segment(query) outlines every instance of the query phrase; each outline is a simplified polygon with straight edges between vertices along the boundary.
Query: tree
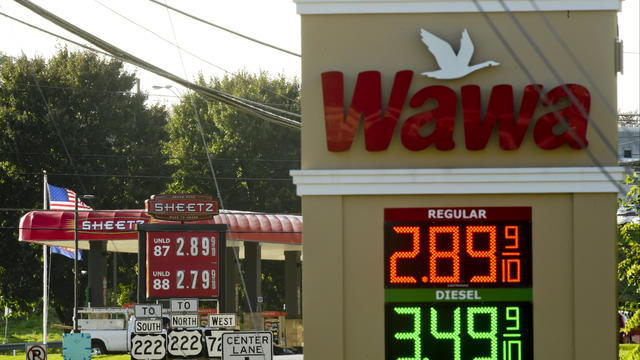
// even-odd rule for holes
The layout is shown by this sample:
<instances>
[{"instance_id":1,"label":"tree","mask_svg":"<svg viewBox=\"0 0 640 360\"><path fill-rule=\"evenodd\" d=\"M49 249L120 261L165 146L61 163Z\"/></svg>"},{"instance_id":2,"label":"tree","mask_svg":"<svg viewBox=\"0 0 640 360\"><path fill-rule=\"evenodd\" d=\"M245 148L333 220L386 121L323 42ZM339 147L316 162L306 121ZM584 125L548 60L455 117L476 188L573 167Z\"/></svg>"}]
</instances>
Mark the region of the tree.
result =
<instances>
[{"instance_id":1,"label":"tree","mask_svg":"<svg viewBox=\"0 0 640 360\"><path fill-rule=\"evenodd\" d=\"M0 154L0 192L5 208L42 208L42 170L49 171L49 183L73 189L79 193L96 195L96 200L90 204L96 209L141 208L148 195L162 192L165 187L164 175L170 172L158 152L166 134L164 129L168 114L164 107L145 105L146 95L130 92L136 83L136 75L126 72L121 61L102 58L90 52L72 52L61 48L51 59L21 57L4 59L0 66ZM3 210L0 222L3 230L0 235L0 306L11 306L17 313L31 311L41 297L42 289L41 272L41 247L18 242L16 229L21 212ZM52 260L55 267L51 273L51 290L53 307L63 322L70 323L73 300L69 290L72 286L72 261L55 256Z\"/></svg>"},{"instance_id":2,"label":"tree","mask_svg":"<svg viewBox=\"0 0 640 360\"><path fill-rule=\"evenodd\" d=\"M212 178L197 120L200 120L219 186L223 204L228 209L277 213L300 213L300 203L289 175L289 170L299 168L300 148L300 131L255 118L247 113L237 111L224 104L206 101L198 95L188 93L175 108L167 127L169 138L162 149L175 169L169 188L170 193L201 193L217 195L217 190ZM265 72L256 75L243 72L230 76L213 79L207 85L201 78L200 83L248 100L265 104L291 112L299 112L300 84L296 81L287 81L283 76L271 77ZM265 302L265 309L280 310L284 301L284 266L263 260L262 286ZM245 305L244 292L241 287L241 301ZM248 312L249 306L242 306Z\"/></svg>"},{"instance_id":3,"label":"tree","mask_svg":"<svg viewBox=\"0 0 640 360\"><path fill-rule=\"evenodd\" d=\"M300 203L289 175L289 170L299 168L300 148L300 131L255 118L246 113L237 111L224 104L206 101L198 95L188 93L175 108L167 127L169 138L162 149L175 169L168 191L177 193L184 192L217 194L204 149L197 119L200 119L217 178L224 206L231 209L269 212L300 213ZM299 101L300 87L298 81L288 81L282 76L271 78L265 71L257 75L242 72L231 76L210 80L209 86L236 96L277 107L290 112L299 112ZM206 85L202 77L199 82Z\"/></svg>"},{"instance_id":4,"label":"tree","mask_svg":"<svg viewBox=\"0 0 640 360\"><path fill-rule=\"evenodd\" d=\"M631 221L626 223L619 225L618 244L618 263L619 295L619 309L633 314L622 331L626 333L633 329L640 327L640 223ZM630 187L626 197L620 200L621 207L636 215L640 214L640 180L637 174L627 177L627 183ZM640 350L636 349L637 356L640 356Z\"/></svg>"}]
</instances>

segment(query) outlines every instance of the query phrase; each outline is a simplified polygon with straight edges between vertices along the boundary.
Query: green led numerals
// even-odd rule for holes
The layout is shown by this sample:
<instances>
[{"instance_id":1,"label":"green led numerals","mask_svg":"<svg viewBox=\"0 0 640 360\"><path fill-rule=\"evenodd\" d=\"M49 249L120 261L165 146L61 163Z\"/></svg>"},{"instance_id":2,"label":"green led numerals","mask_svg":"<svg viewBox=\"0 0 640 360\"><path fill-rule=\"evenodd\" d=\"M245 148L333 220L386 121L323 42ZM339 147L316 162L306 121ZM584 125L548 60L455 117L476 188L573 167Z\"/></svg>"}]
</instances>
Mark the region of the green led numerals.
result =
<instances>
[{"instance_id":1,"label":"green led numerals","mask_svg":"<svg viewBox=\"0 0 640 360\"><path fill-rule=\"evenodd\" d=\"M397 307L393 310L398 314L404 314L413 315L414 324L414 328L413 332L395 333L394 335L395 339L400 340L414 340L414 357L410 358L407 357L397 358L397 360L421 360L421 354L422 350L421 341L421 309L418 307ZM426 357L425 360L429 360Z\"/></svg>"},{"instance_id":2,"label":"green led numerals","mask_svg":"<svg viewBox=\"0 0 640 360\"><path fill-rule=\"evenodd\" d=\"M502 335L506 338L512 338L514 339L503 340L503 360L522 360L522 342L520 339L520 307L507 307L505 317L507 321L512 322L512 325L505 328L509 332Z\"/></svg>"},{"instance_id":3,"label":"green led numerals","mask_svg":"<svg viewBox=\"0 0 640 360\"><path fill-rule=\"evenodd\" d=\"M471 307L467 309L467 319L468 327L467 331L471 338L476 339L485 339L490 340L491 348L491 355L488 357L474 357L473 360L498 360L498 341L497 337L498 325L498 313L496 307ZM475 316L478 314L486 314L490 316L490 327L489 331L480 332L475 330Z\"/></svg>"},{"instance_id":4,"label":"green led numerals","mask_svg":"<svg viewBox=\"0 0 640 360\"><path fill-rule=\"evenodd\" d=\"M396 332L393 336L395 340L412 341L413 357L394 357L393 360L430 360L426 355L439 359L444 355L440 352L447 349L449 343L433 346L434 341L451 341L452 353L448 353L446 360L462 360L463 350L465 360L522 360L523 344L521 330L520 308L516 306L502 308L491 306L451 307L439 310L435 307L409 306L405 307L392 307L396 314L412 316L412 330L408 332ZM428 311L429 317L428 325L430 334L422 334L422 311ZM499 324L499 314L505 311L503 320ZM410 348L405 350L403 354L410 352ZM499 349L502 353L501 359L499 359ZM422 345L426 346L424 355ZM504 331L499 334L500 328Z\"/></svg>"},{"instance_id":5,"label":"green led numerals","mask_svg":"<svg viewBox=\"0 0 640 360\"><path fill-rule=\"evenodd\" d=\"M449 332L438 332L438 313L435 308L431 308L430 311L431 316L430 329L431 335L435 338L441 340L446 339L453 340L453 349L454 357L452 360L461 360L461 342L460 335L461 331L460 320L460 308L456 308L454 311L453 327L454 325L453 331Z\"/></svg>"},{"instance_id":6,"label":"green led numerals","mask_svg":"<svg viewBox=\"0 0 640 360\"><path fill-rule=\"evenodd\" d=\"M519 307L507 307L506 310L506 316L505 316L507 321L512 321L514 322L513 326L510 326L506 327L506 330L511 331L519 331L520 329L520 314L519 316L520 311Z\"/></svg>"}]
</instances>

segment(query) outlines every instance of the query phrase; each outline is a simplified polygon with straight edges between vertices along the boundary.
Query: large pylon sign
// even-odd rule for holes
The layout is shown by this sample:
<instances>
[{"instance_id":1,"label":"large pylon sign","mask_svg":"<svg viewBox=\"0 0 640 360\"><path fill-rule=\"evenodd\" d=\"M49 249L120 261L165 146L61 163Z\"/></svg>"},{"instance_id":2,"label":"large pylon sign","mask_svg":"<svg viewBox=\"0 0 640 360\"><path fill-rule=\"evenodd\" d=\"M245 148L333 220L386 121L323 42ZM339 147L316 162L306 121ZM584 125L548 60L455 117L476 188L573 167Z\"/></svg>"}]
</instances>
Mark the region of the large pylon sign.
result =
<instances>
[{"instance_id":1,"label":"large pylon sign","mask_svg":"<svg viewBox=\"0 0 640 360\"><path fill-rule=\"evenodd\" d=\"M303 91L302 170L291 171L304 207L304 299L305 359L456 359L597 360L616 357L615 221L616 195L624 171L617 166L616 145L615 46L618 1L426 1L295 0L301 18Z\"/></svg>"}]
</instances>

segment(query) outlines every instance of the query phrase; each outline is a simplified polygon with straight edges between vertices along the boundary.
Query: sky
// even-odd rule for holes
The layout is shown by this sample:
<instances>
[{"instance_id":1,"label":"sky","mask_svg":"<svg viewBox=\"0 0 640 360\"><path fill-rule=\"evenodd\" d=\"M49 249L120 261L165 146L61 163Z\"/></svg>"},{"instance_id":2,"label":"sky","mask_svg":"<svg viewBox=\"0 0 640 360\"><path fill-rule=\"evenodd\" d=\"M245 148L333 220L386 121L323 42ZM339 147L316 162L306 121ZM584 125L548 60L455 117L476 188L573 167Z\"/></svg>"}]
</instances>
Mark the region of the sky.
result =
<instances>
[{"instance_id":1,"label":"sky","mask_svg":"<svg viewBox=\"0 0 640 360\"><path fill-rule=\"evenodd\" d=\"M171 11L148 0L57 0L53 1L35 0L33 2L73 24L144 60L189 80L193 80L200 72L207 78L245 70L249 72L268 71L274 74L283 74L289 78L300 77L300 58L241 38ZM300 20L293 0L211 0L169 1L168 5L239 33L296 53L300 54ZM0 15L0 52L13 56L21 55L49 57L67 43ZM136 71L141 80L141 90L149 93L151 101L165 102L177 100L175 92L181 93L186 90L170 81L130 65L127 70ZM51 23L12 0L0 0L0 12L84 44L91 45ZM152 87L172 85L170 90ZM185 51L180 51L171 43L176 44ZM80 48L70 44L69 49Z\"/></svg>"},{"instance_id":2,"label":"sky","mask_svg":"<svg viewBox=\"0 0 640 360\"><path fill-rule=\"evenodd\" d=\"M300 78L300 58L249 41L171 11L148 0L32 0L37 4L70 22L128 52L191 81L201 73L207 78L245 70L249 72L267 71L273 74L283 74L289 78ZM218 25L299 54L300 50L300 18L293 0L196 0L184 1L166 0L167 4ZM640 92L639 0L624 0L619 15L620 36L624 44L624 73L618 76L618 111L639 113ZM65 42L4 17L0 16L0 52L13 56L20 55L50 57ZM186 90L167 80L131 66L129 71L136 71L141 80L141 89L149 94L150 100L167 104L177 102L177 95ZM12 0L0 0L0 12L85 44L86 42L50 23ZM154 89L153 86L173 85L172 89ZM171 43L176 44L185 51L180 51ZM200 57L191 56L187 51Z\"/></svg>"}]
</instances>

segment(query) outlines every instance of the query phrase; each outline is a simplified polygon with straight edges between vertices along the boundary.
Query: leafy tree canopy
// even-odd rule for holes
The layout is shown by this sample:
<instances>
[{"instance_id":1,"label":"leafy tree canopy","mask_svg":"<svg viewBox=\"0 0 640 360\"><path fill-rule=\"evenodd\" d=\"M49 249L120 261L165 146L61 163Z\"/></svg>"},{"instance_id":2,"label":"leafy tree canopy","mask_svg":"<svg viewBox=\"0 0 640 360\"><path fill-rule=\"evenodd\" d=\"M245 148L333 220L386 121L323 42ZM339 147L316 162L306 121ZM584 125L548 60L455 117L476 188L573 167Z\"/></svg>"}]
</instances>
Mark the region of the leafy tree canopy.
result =
<instances>
[{"instance_id":1,"label":"leafy tree canopy","mask_svg":"<svg viewBox=\"0 0 640 360\"><path fill-rule=\"evenodd\" d=\"M619 226L618 243L618 259L619 297L619 309L634 313L631 319L627 322L623 332L628 332L633 329L640 327L640 223L628 222ZM630 187L626 197L620 201L622 207L640 214L640 180L637 174L627 177L627 183Z\"/></svg>"},{"instance_id":2,"label":"leafy tree canopy","mask_svg":"<svg viewBox=\"0 0 640 360\"><path fill-rule=\"evenodd\" d=\"M289 170L299 168L300 148L300 131L259 119L216 102L208 102L194 94L185 95L180 103L175 107L167 128L169 140L164 143L163 152L171 159L170 163L175 168L169 190L177 193L184 192L217 194L206 155L197 121L199 118L219 185L223 203L226 208L257 211L289 213L300 213L300 203L289 175ZM243 72L234 75L210 80L208 84L201 78L200 83L249 100L266 104L291 112L299 112L300 84L296 81L289 81L283 76L273 78L264 72L256 75Z\"/></svg>"},{"instance_id":3,"label":"leafy tree canopy","mask_svg":"<svg viewBox=\"0 0 640 360\"><path fill-rule=\"evenodd\" d=\"M126 71L120 61L102 58L90 52L74 52L61 49L51 58L5 58L0 64L0 191L5 208L42 208L42 170L49 172L49 183L97 196L91 204L95 209L139 208L150 194L162 192L165 186L162 176L169 173L158 152L166 134L164 130L168 114L163 107L145 105L146 95L130 92L136 82L135 75ZM0 306L11 306L16 314L29 311L40 301L42 292L41 247L18 242L16 229L21 213L14 211L4 211L0 219ZM63 321L69 323L72 303L72 262L55 255L51 277L51 291L54 308Z\"/></svg>"}]
</instances>

